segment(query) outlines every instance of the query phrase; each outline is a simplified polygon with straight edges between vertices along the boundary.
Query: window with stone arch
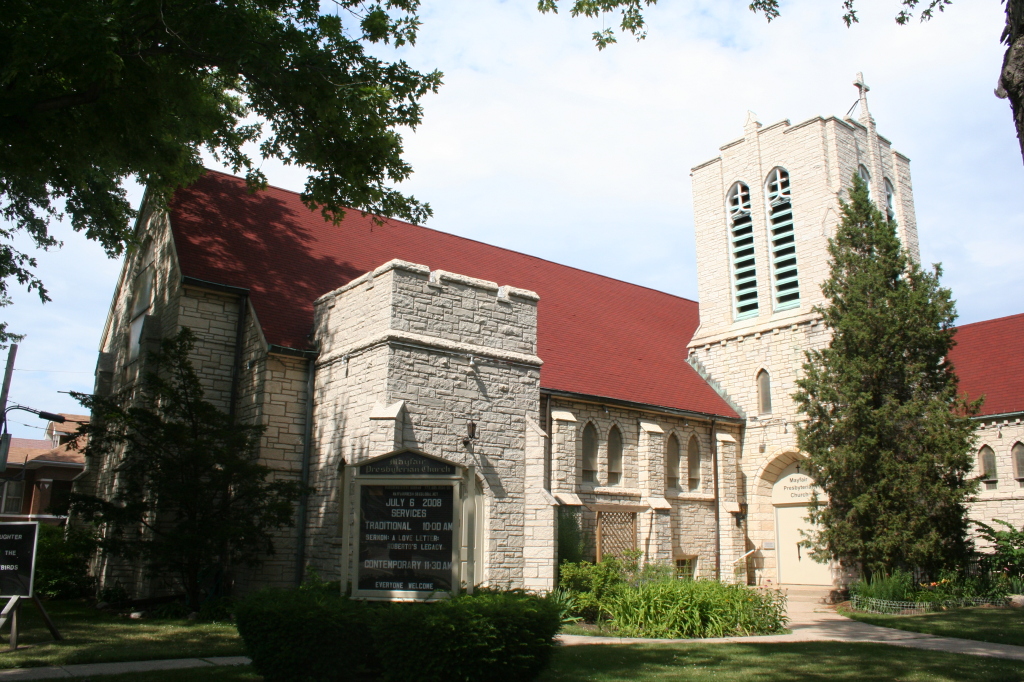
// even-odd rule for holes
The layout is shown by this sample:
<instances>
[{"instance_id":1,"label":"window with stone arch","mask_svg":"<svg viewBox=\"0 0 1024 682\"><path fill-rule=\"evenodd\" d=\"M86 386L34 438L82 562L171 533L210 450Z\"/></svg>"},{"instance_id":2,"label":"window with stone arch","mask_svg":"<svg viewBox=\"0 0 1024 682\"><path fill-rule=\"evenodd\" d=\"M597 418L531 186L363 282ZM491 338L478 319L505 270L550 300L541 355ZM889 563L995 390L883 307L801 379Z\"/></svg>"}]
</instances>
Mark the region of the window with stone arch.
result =
<instances>
[{"instance_id":1,"label":"window with stone arch","mask_svg":"<svg viewBox=\"0 0 1024 682\"><path fill-rule=\"evenodd\" d=\"M863 164L859 164L857 174L865 184L868 189L869 198L871 198L871 177L869 172Z\"/></svg>"},{"instance_id":2,"label":"window with stone arch","mask_svg":"<svg viewBox=\"0 0 1024 682\"><path fill-rule=\"evenodd\" d=\"M895 192L894 187L888 178L884 178L885 202L885 213L888 221L894 221L896 217L895 210Z\"/></svg>"},{"instance_id":3,"label":"window with stone arch","mask_svg":"<svg viewBox=\"0 0 1024 682\"><path fill-rule=\"evenodd\" d=\"M995 454L993 449L987 445L983 445L979 451L979 462L981 473L980 479L984 482L986 490L992 490L997 488L998 484L998 479Z\"/></svg>"},{"instance_id":4,"label":"window with stone arch","mask_svg":"<svg viewBox=\"0 0 1024 682\"><path fill-rule=\"evenodd\" d=\"M608 435L608 456L607 460L608 466L608 485L619 485L622 480L623 450L623 442L621 432L617 426L612 426Z\"/></svg>"},{"instance_id":5,"label":"window with stone arch","mask_svg":"<svg viewBox=\"0 0 1024 682\"><path fill-rule=\"evenodd\" d=\"M598 456L598 440L597 431L593 423L588 422L583 431L582 438L582 481L585 483L597 483Z\"/></svg>"},{"instance_id":6,"label":"window with stone arch","mask_svg":"<svg viewBox=\"0 0 1024 682\"><path fill-rule=\"evenodd\" d=\"M757 393L759 413L763 415L772 413L771 381L769 372L765 369L761 369L756 376Z\"/></svg>"},{"instance_id":7,"label":"window with stone arch","mask_svg":"<svg viewBox=\"0 0 1024 682\"><path fill-rule=\"evenodd\" d=\"M727 207L730 232L730 248L732 267L734 306L734 314L737 320L756 316L758 312L758 297L755 262L755 251L749 187L745 183L735 182L727 194Z\"/></svg>"},{"instance_id":8,"label":"window with stone arch","mask_svg":"<svg viewBox=\"0 0 1024 682\"><path fill-rule=\"evenodd\" d=\"M769 173L765 186L770 239L771 243L772 278L772 289L775 311L799 307L800 299L790 179L788 172L781 168L775 168Z\"/></svg>"},{"instance_id":9,"label":"window with stone arch","mask_svg":"<svg viewBox=\"0 0 1024 682\"><path fill-rule=\"evenodd\" d=\"M128 356L129 362L136 360L141 352L143 327L146 315L150 313L154 298L155 260L153 243L149 242L139 262L138 270L132 285L132 295L130 307L130 319L128 349Z\"/></svg>"},{"instance_id":10,"label":"window with stone arch","mask_svg":"<svg viewBox=\"0 0 1024 682\"><path fill-rule=\"evenodd\" d=\"M1011 451L1012 459L1014 466L1015 478L1017 479L1019 487L1024 487L1024 444L1018 441L1012 446Z\"/></svg>"},{"instance_id":11,"label":"window with stone arch","mask_svg":"<svg viewBox=\"0 0 1024 682\"><path fill-rule=\"evenodd\" d=\"M669 437L666 443L665 466L665 484L667 490L675 490L679 489L680 465L680 445L678 437L673 433Z\"/></svg>"},{"instance_id":12,"label":"window with stone arch","mask_svg":"<svg viewBox=\"0 0 1024 682\"><path fill-rule=\"evenodd\" d=\"M696 435L692 435L689 440L688 445L688 489L692 492L700 490L701 486L702 466L702 461L701 450L699 440Z\"/></svg>"}]
</instances>

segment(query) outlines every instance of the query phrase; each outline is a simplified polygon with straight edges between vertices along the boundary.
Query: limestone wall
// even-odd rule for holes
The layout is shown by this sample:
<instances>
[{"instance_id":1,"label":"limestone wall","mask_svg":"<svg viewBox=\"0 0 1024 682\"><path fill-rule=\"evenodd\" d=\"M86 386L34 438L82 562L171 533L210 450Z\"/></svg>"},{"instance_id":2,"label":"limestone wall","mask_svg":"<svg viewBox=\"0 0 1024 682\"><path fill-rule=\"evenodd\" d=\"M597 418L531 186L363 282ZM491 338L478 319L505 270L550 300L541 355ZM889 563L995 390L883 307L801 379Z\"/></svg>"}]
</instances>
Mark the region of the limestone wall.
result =
<instances>
[{"instance_id":1,"label":"limestone wall","mask_svg":"<svg viewBox=\"0 0 1024 682\"><path fill-rule=\"evenodd\" d=\"M1011 450L1016 443L1024 443L1024 424L1020 415L1008 418L992 419L979 418L975 448L975 476L981 475L981 465L978 454L983 446L991 447L995 454L998 480L993 484L981 483L974 503L970 506L969 517L993 526L998 530L1005 530L1003 526L992 523L996 518L1012 524L1018 529L1024 528L1024 471L1017 471Z\"/></svg>"},{"instance_id":2,"label":"limestone wall","mask_svg":"<svg viewBox=\"0 0 1024 682\"><path fill-rule=\"evenodd\" d=\"M374 457L408 447L461 465L474 466L484 498L483 547L479 548L476 577L482 584L549 589L553 585L554 551L554 500L536 488L527 491L526 479L541 483L545 433L539 428L539 359L536 354L536 294L395 260L316 301L315 333L320 349L316 375L314 484L318 490L313 502L322 518L341 508L342 529L355 518L350 488L340 489L338 471ZM311 530L311 560L323 576L339 575L342 562L354 569L352 548L343 548L337 527L329 523ZM469 421L475 424L476 438L465 444Z\"/></svg>"}]
</instances>

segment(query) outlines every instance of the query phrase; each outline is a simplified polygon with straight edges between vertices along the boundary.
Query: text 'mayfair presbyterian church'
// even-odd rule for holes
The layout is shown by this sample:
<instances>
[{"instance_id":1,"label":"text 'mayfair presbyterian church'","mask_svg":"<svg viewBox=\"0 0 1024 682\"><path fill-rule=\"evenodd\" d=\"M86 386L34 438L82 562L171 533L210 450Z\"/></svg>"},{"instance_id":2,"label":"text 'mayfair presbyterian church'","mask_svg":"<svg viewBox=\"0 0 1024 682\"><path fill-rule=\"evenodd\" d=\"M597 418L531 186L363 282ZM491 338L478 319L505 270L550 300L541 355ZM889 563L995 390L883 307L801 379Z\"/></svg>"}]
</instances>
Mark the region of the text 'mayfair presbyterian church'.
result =
<instances>
[{"instance_id":1,"label":"text 'mayfair presbyterian church'","mask_svg":"<svg viewBox=\"0 0 1024 682\"><path fill-rule=\"evenodd\" d=\"M97 392L119 391L138 380L150 349L185 325L197 334L194 361L212 402L241 419L266 426L259 456L279 476L308 481L316 492L297 506L296 521L261 567L239 577L240 588L294 584L309 567L367 598L423 598L480 585L547 590L554 586L561 534L577 523L589 558L640 549L646 560L672 563L685 573L753 584L831 585L842 578L837 567L815 562L799 544L813 483L803 472L794 428L803 418L791 399L806 351L827 345L828 332L812 308L824 302L819 286L828 275L827 245L854 172L866 179L876 205L897 221L904 248L919 259L909 161L876 132L861 78L859 119L828 117L763 126L749 116L741 137L692 170L700 303L393 219L380 226L352 211L336 226L304 207L297 194L274 188L250 195L241 179L213 171L177 193L167 213L144 208L137 225L141 248L127 257L104 330L97 369ZM977 472L983 481L971 514L978 520L1024 521L1024 314L961 326L952 360L969 397L987 396L978 422ZM79 485L84 493L113 489L113 461L91 461ZM103 580L131 580L139 593L152 589L141 570L112 563L100 565Z\"/></svg>"}]
</instances>

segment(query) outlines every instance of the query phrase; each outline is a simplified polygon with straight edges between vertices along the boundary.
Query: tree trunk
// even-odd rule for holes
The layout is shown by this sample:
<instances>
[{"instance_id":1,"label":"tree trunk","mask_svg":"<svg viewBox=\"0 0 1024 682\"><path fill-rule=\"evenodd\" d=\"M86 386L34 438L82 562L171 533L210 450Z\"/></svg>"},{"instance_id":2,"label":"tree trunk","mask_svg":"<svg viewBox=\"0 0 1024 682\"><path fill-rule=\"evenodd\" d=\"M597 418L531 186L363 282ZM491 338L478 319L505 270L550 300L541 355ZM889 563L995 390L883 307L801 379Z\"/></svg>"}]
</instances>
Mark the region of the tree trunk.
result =
<instances>
[{"instance_id":1,"label":"tree trunk","mask_svg":"<svg viewBox=\"0 0 1024 682\"><path fill-rule=\"evenodd\" d=\"M1006 0L1007 24L1002 37L1007 47L996 93L998 97L1008 99L1010 103L1023 160L1024 160L1024 0Z\"/></svg>"}]
</instances>

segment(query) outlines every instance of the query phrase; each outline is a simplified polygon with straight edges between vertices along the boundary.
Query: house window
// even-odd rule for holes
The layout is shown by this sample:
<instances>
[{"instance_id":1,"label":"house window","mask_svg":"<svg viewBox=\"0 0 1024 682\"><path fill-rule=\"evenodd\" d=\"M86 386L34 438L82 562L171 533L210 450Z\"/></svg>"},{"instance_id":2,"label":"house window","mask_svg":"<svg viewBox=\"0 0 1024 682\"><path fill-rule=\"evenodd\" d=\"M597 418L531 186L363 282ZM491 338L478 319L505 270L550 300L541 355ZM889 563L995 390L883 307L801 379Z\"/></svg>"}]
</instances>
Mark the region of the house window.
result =
<instances>
[{"instance_id":1,"label":"house window","mask_svg":"<svg viewBox=\"0 0 1024 682\"><path fill-rule=\"evenodd\" d=\"M702 465L699 441L696 435L692 435L688 444L688 485L689 491L698 491L701 486L701 471Z\"/></svg>"},{"instance_id":2,"label":"house window","mask_svg":"<svg viewBox=\"0 0 1024 682\"><path fill-rule=\"evenodd\" d=\"M609 433L608 440L608 485L617 485L621 483L622 477L622 453L623 449L621 433L617 426L613 426Z\"/></svg>"},{"instance_id":3,"label":"house window","mask_svg":"<svg viewBox=\"0 0 1024 682\"><path fill-rule=\"evenodd\" d=\"M773 292L776 310L780 310L797 307L800 299L797 266L794 225L792 210L790 181L788 172L777 167L769 174L766 186L773 272Z\"/></svg>"},{"instance_id":4,"label":"house window","mask_svg":"<svg viewBox=\"0 0 1024 682\"><path fill-rule=\"evenodd\" d=\"M675 560L675 566L676 578L684 580L692 580L696 577L697 559L696 555L691 557L681 558Z\"/></svg>"},{"instance_id":5,"label":"house window","mask_svg":"<svg viewBox=\"0 0 1024 682\"><path fill-rule=\"evenodd\" d=\"M15 481L9 480L4 482L2 508L4 514L20 514L22 510L24 491L24 481Z\"/></svg>"},{"instance_id":6,"label":"house window","mask_svg":"<svg viewBox=\"0 0 1024 682\"><path fill-rule=\"evenodd\" d=\"M1015 476L1018 482L1019 487L1024 487L1024 444L1017 442L1012 447L1011 452L1015 470Z\"/></svg>"},{"instance_id":7,"label":"house window","mask_svg":"<svg viewBox=\"0 0 1024 682\"><path fill-rule=\"evenodd\" d=\"M133 288L129 342L129 361L135 361L140 355L144 321L152 306L154 289L154 272L152 246L150 246L145 253L142 263L143 268L135 278Z\"/></svg>"},{"instance_id":8,"label":"house window","mask_svg":"<svg viewBox=\"0 0 1024 682\"><path fill-rule=\"evenodd\" d=\"M667 442L665 467L666 475L666 490L674 490L679 488L680 443L675 434L671 434Z\"/></svg>"},{"instance_id":9,"label":"house window","mask_svg":"<svg viewBox=\"0 0 1024 682\"><path fill-rule=\"evenodd\" d=\"M895 192L892 183L886 178L884 182L886 205L885 211L887 220L891 222L895 220L896 216L894 207L895 201Z\"/></svg>"},{"instance_id":10,"label":"house window","mask_svg":"<svg viewBox=\"0 0 1024 682\"><path fill-rule=\"evenodd\" d=\"M992 490L997 488L998 482L995 453L991 447L984 445L979 452L980 467L982 472L981 479L984 482L986 490Z\"/></svg>"},{"instance_id":11,"label":"house window","mask_svg":"<svg viewBox=\"0 0 1024 682\"><path fill-rule=\"evenodd\" d=\"M738 320L754 316L758 313L758 297L755 262L755 251L749 187L744 183L736 182L727 194L727 208L729 215L734 296L734 314Z\"/></svg>"},{"instance_id":12,"label":"house window","mask_svg":"<svg viewBox=\"0 0 1024 682\"><path fill-rule=\"evenodd\" d=\"M597 483L597 455L598 445L596 429L592 423L588 423L583 431L582 444L583 454L582 481L586 483Z\"/></svg>"},{"instance_id":13,"label":"house window","mask_svg":"<svg viewBox=\"0 0 1024 682\"><path fill-rule=\"evenodd\" d=\"M769 373L763 369L758 372L756 379L758 399L758 409L760 414L772 414L771 384Z\"/></svg>"}]
</instances>

